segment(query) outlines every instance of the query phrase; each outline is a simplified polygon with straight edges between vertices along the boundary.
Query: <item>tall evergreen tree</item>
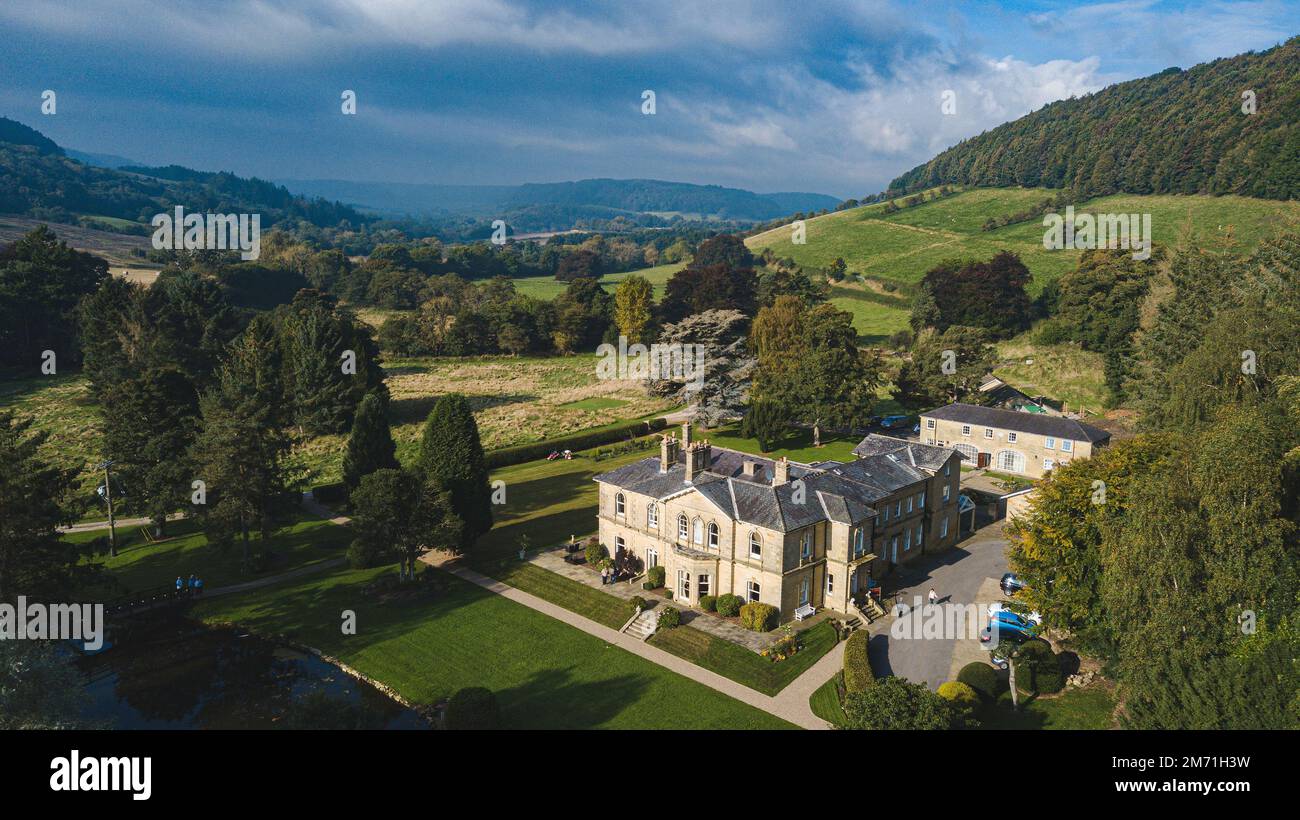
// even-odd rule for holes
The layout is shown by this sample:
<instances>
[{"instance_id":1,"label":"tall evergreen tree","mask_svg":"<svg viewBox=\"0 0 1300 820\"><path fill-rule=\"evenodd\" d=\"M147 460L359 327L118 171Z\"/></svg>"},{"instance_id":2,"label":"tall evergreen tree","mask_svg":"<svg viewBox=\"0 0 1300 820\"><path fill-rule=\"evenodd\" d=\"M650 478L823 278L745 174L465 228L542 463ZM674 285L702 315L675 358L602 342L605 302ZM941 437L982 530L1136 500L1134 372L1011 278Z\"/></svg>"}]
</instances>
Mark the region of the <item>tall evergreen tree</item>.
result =
<instances>
[{"instance_id":1,"label":"tall evergreen tree","mask_svg":"<svg viewBox=\"0 0 1300 820\"><path fill-rule=\"evenodd\" d=\"M450 493L452 508L464 523L460 549L472 547L476 540L491 529L493 521L489 477L477 425L468 401L463 395L453 393L439 397L426 419L416 466L428 480Z\"/></svg>"},{"instance_id":2,"label":"tall evergreen tree","mask_svg":"<svg viewBox=\"0 0 1300 820\"><path fill-rule=\"evenodd\" d=\"M379 469L392 469L400 466L395 456L395 444L392 438L386 414L385 402L381 394L372 391L363 398L358 407L343 459L342 471L344 482L351 491L356 489L362 477Z\"/></svg>"}]
</instances>

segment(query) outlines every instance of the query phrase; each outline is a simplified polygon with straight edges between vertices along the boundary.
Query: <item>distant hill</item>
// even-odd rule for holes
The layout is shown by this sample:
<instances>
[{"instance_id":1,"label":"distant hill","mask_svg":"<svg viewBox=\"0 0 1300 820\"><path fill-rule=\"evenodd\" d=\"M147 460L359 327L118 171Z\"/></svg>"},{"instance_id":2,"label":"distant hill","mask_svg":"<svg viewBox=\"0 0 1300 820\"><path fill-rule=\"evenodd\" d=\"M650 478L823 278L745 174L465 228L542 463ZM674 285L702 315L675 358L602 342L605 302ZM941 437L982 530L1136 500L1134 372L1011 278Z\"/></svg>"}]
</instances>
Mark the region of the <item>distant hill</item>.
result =
<instances>
[{"instance_id":1,"label":"distant hill","mask_svg":"<svg viewBox=\"0 0 1300 820\"><path fill-rule=\"evenodd\" d=\"M891 193L910 192L943 184L982 186L1039 186L1070 189L1076 198L1120 193L1151 194L1232 194L1273 199L1300 199L1300 36L1280 46L1201 64L1185 71L1174 67L1153 76L1117 84L1081 98L1060 101L965 141L895 179L889 186ZM1243 91L1253 91L1256 113L1243 114Z\"/></svg>"},{"instance_id":2,"label":"distant hill","mask_svg":"<svg viewBox=\"0 0 1300 820\"><path fill-rule=\"evenodd\" d=\"M295 193L336 199L373 212L417 216L456 214L502 217L521 230L555 230L571 227L576 220L609 220L621 217L643 226L659 222L647 216L673 214L694 218L750 222L763 221L799 212L836 207L838 198L812 193L784 193L763 195L745 190L718 186L640 179L593 179L552 183L532 183L516 186L474 186L286 179L277 181Z\"/></svg>"},{"instance_id":3,"label":"distant hill","mask_svg":"<svg viewBox=\"0 0 1300 820\"><path fill-rule=\"evenodd\" d=\"M171 166L164 168L124 167L119 169L100 167L79 160L37 131L16 121L0 117L0 213L21 215L53 222L94 225L128 233L148 233L151 216L179 205L196 212L261 213L263 229L279 223L305 221L325 228L346 221L356 226L374 219L339 203L300 197L273 183L223 172L206 172Z\"/></svg>"},{"instance_id":4,"label":"distant hill","mask_svg":"<svg viewBox=\"0 0 1300 820\"><path fill-rule=\"evenodd\" d=\"M112 154L82 152L74 149L65 149L65 153L69 158L74 159L84 164L113 169L121 168L127 166L136 166L141 165L138 161Z\"/></svg>"}]
</instances>

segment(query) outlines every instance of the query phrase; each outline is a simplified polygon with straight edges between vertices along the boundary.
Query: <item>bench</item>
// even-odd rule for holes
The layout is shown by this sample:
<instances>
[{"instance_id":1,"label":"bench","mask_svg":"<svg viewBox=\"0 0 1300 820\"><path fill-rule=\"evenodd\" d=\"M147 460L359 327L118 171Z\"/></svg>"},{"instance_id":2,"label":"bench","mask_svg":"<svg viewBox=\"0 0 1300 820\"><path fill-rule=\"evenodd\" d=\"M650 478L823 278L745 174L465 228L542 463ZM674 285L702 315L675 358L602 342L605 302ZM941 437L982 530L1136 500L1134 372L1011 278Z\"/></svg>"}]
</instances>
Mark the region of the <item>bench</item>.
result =
<instances>
[{"instance_id":1,"label":"bench","mask_svg":"<svg viewBox=\"0 0 1300 820\"><path fill-rule=\"evenodd\" d=\"M810 604L804 604L795 610L794 616L797 621L801 621L815 614L815 608Z\"/></svg>"}]
</instances>

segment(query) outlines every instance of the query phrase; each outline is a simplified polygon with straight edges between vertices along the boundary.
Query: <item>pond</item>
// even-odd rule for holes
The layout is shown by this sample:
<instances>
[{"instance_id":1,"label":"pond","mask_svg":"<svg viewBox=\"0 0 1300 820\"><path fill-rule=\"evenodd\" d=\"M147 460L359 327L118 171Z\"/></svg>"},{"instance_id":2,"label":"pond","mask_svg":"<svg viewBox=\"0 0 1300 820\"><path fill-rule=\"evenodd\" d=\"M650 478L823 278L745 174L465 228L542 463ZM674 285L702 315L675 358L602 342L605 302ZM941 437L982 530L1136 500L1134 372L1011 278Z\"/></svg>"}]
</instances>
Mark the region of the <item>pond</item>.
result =
<instances>
[{"instance_id":1,"label":"pond","mask_svg":"<svg viewBox=\"0 0 1300 820\"><path fill-rule=\"evenodd\" d=\"M235 628L210 628L177 614L153 610L111 625L102 650L80 656L76 662L86 678L86 717L96 725L122 729L205 729L348 728L425 729L429 725L419 714L314 655Z\"/></svg>"}]
</instances>

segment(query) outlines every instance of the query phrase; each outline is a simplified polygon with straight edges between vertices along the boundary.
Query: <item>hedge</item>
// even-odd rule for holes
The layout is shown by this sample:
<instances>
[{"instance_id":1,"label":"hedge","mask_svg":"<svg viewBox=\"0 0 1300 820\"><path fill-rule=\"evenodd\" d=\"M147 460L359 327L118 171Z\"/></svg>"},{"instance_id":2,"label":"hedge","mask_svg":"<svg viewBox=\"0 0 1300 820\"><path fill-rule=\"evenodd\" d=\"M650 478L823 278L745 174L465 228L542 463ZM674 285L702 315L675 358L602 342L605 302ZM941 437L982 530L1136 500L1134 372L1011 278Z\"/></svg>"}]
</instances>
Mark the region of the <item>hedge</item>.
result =
<instances>
[{"instance_id":1,"label":"hedge","mask_svg":"<svg viewBox=\"0 0 1300 820\"><path fill-rule=\"evenodd\" d=\"M971 688L987 702L995 701L1001 690L1001 684L999 676L994 667L987 663L977 661L968 664L959 671L956 681L966 684Z\"/></svg>"},{"instance_id":2,"label":"hedge","mask_svg":"<svg viewBox=\"0 0 1300 820\"><path fill-rule=\"evenodd\" d=\"M860 629L852 633L846 643L844 655L844 682L846 694L864 691L875 683L875 676L870 664L868 649L870 635L866 630Z\"/></svg>"},{"instance_id":3,"label":"hedge","mask_svg":"<svg viewBox=\"0 0 1300 820\"><path fill-rule=\"evenodd\" d=\"M555 438L507 447L485 453L485 462L488 469L495 469L544 458L554 451L572 450L576 451L641 437L664 429L669 425L665 418L660 417L645 421L641 421L593 429Z\"/></svg>"},{"instance_id":4,"label":"hedge","mask_svg":"<svg viewBox=\"0 0 1300 820\"><path fill-rule=\"evenodd\" d=\"M779 611L776 607L758 602L754 602L741 606L740 611L741 626L752 631L763 632L769 631L777 626L779 619Z\"/></svg>"},{"instance_id":5,"label":"hedge","mask_svg":"<svg viewBox=\"0 0 1300 820\"><path fill-rule=\"evenodd\" d=\"M661 565L657 565L649 568L646 573L647 579L645 589L657 589L663 587L665 582L666 569Z\"/></svg>"},{"instance_id":6,"label":"hedge","mask_svg":"<svg viewBox=\"0 0 1300 820\"><path fill-rule=\"evenodd\" d=\"M741 608L744 604L744 599L737 595L728 593L717 597L716 609L717 613L725 617L734 617L739 614Z\"/></svg>"}]
</instances>

